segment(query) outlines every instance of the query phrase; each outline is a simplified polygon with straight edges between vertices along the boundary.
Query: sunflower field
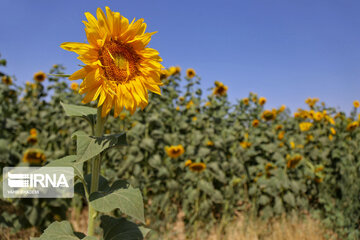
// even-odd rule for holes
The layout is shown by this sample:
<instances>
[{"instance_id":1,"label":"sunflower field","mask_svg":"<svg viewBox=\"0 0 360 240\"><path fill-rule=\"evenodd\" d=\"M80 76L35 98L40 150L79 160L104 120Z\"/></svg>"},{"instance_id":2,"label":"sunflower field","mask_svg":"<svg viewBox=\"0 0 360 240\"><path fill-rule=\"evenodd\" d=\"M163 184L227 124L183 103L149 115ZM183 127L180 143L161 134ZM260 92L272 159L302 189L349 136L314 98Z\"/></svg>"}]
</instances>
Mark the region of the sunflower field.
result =
<instances>
[{"instance_id":1,"label":"sunflower field","mask_svg":"<svg viewBox=\"0 0 360 240\"><path fill-rule=\"evenodd\" d=\"M171 231L171 224L177 221L181 212L189 240L198 229L208 230L215 225L226 226L242 214L257 218L270 219L294 213L311 216L321 220L325 226L335 232L338 239L360 239L360 134L358 110L360 103L355 100L352 112L348 115L339 111L316 98L306 98L308 109L299 109L293 114L284 104L276 109L267 109L267 99L254 93L242 97L235 103L228 100L226 82L215 82L212 89L204 90L199 87L201 80L194 69L183 70L177 66L162 69L158 74L152 70L161 60L154 50L143 50L152 34L135 39L133 48L129 48L118 40L103 40L98 61L112 67L102 69L101 64L95 69L84 46L64 42L63 49L77 52L86 65L69 79L85 79L81 84L69 81L63 66L59 64L35 73L32 80L23 85L18 83L15 76L6 73L6 60L1 58L0 111L0 167L15 166L73 166L76 171L75 197L70 199L0 199L0 229L8 229L12 234L34 227L38 230L33 239L52 239L61 233L64 239L97 239L101 236L105 239L158 239L153 232ZM89 212L88 233L74 232L68 219L71 210L78 220L85 212ZM100 42L93 30L94 17L87 16L87 36L90 44L96 45ZM138 58L132 57L136 48L145 56L142 65L148 68L140 71L137 66ZM138 74L158 75L158 81L132 80ZM95 78L103 72L110 80L102 85ZM133 27L143 34L142 22L136 22ZM138 88L152 90L147 98ZM115 90L115 96L108 92L103 94L105 87ZM118 16L107 9L115 24ZM135 95L134 102L129 102L127 94ZM128 36L120 35L129 39L134 32L129 31ZM124 82L118 83L116 79L125 77ZM98 21L105 17L103 12ZM126 53L117 56L118 51Z\"/></svg>"}]
</instances>

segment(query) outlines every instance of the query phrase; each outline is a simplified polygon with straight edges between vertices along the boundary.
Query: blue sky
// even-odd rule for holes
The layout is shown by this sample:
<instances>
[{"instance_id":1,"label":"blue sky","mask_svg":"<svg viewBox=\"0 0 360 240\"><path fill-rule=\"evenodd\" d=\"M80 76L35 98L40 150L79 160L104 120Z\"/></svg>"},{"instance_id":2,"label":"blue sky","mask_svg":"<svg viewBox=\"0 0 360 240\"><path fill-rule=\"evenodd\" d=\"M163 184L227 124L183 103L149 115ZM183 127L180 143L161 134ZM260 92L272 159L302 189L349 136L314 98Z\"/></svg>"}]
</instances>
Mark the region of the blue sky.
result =
<instances>
[{"instance_id":1,"label":"blue sky","mask_svg":"<svg viewBox=\"0 0 360 240\"><path fill-rule=\"evenodd\" d=\"M47 71L53 64L60 63L65 65L68 74L74 72L81 62L76 59L76 54L62 50L59 45L65 41L86 42L83 23L85 11L95 14L96 8L108 6L128 18L144 18L148 26L148 31L159 31L153 36L150 46L159 51L165 66L178 65L184 70L192 66L201 77L203 89L210 88L215 80L221 81L229 86L228 94L231 101L246 97L251 90L268 99L267 108L279 106L284 103L293 111L300 107L305 107L304 100L308 97L318 97L329 105L348 112L352 109L352 102L356 99L360 99L360 17L360 0L255 0L233 1L172 1L168 0L126 1L93 1L85 0L61 1L37 0L2 0L2 9L0 25L0 54L9 61L7 68L2 70L11 75L15 75L21 83L32 79L33 73L39 70Z\"/></svg>"}]
</instances>

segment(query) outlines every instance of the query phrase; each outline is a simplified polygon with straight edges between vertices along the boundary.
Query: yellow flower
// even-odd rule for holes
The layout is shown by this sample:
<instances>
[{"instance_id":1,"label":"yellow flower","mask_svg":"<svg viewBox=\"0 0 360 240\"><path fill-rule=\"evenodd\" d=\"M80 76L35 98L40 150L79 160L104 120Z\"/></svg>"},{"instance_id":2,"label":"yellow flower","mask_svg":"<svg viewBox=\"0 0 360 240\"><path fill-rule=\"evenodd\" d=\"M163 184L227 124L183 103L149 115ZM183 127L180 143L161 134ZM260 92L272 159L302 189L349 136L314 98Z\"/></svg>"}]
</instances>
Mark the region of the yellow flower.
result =
<instances>
[{"instance_id":1,"label":"yellow flower","mask_svg":"<svg viewBox=\"0 0 360 240\"><path fill-rule=\"evenodd\" d=\"M194 105L192 104L194 104L192 100L191 100L187 103L186 107L187 109L192 108L190 107Z\"/></svg>"},{"instance_id":2,"label":"yellow flower","mask_svg":"<svg viewBox=\"0 0 360 240\"><path fill-rule=\"evenodd\" d=\"M313 141L314 139L313 135L309 134L308 134L306 138L308 142L309 141Z\"/></svg>"},{"instance_id":3,"label":"yellow flower","mask_svg":"<svg viewBox=\"0 0 360 240\"><path fill-rule=\"evenodd\" d=\"M290 143L291 148L294 149L295 148L295 144L292 140Z\"/></svg>"},{"instance_id":4,"label":"yellow flower","mask_svg":"<svg viewBox=\"0 0 360 240\"><path fill-rule=\"evenodd\" d=\"M160 79L166 79L170 74L168 70L166 69L161 69L160 74Z\"/></svg>"},{"instance_id":5,"label":"yellow flower","mask_svg":"<svg viewBox=\"0 0 360 240\"><path fill-rule=\"evenodd\" d=\"M259 99L259 103L261 106L265 104L267 100L265 97L260 97Z\"/></svg>"},{"instance_id":6,"label":"yellow flower","mask_svg":"<svg viewBox=\"0 0 360 240\"><path fill-rule=\"evenodd\" d=\"M353 103L353 104L355 108L359 108L360 106L360 102L357 100L356 99Z\"/></svg>"},{"instance_id":7,"label":"yellow flower","mask_svg":"<svg viewBox=\"0 0 360 240\"><path fill-rule=\"evenodd\" d=\"M191 165L192 164L192 160L188 159L187 161L186 159L185 166L186 167L187 167Z\"/></svg>"},{"instance_id":8,"label":"yellow flower","mask_svg":"<svg viewBox=\"0 0 360 240\"><path fill-rule=\"evenodd\" d=\"M136 126L138 122L136 121L134 122L133 123L132 121L131 126L134 127Z\"/></svg>"},{"instance_id":9,"label":"yellow flower","mask_svg":"<svg viewBox=\"0 0 360 240\"><path fill-rule=\"evenodd\" d=\"M126 118L127 114L122 112L123 113L120 113L119 117L122 121L123 120Z\"/></svg>"},{"instance_id":10,"label":"yellow flower","mask_svg":"<svg viewBox=\"0 0 360 240\"><path fill-rule=\"evenodd\" d=\"M322 165L320 165L315 168L315 173L320 172L324 170L324 166Z\"/></svg>"},{"instance_id":11,"label":"yellow flower","mask_svg":"<svg viewBox=\"0 0 360 240\"><path fill-rule=\"evenodd\" d=\"M180 100L181 102L185 100L186 99L182 96L180 96L179 98L179 102Z\"/></svg>"},{"instance_id":12,"label":"yellow flower","mask_svg":"<svg viewBox=\"0 0 360 240\"><path fill-rule=\"evenodd\" d=\"M327 116L327 119L330 124L335 125L335 123L334 118Z\"/></svg>"},{"instance_id":13,"label":"yellow flower","mask_svg":"<svg viewBox=\"0 0 360 240\"><path fill-rule=\"evenodd\" d=\"M180 156L185 152L184 147L180 144L181 145L173 146L174 145L170 146L166 146L165 149L166 152L168 156L172 158L176 158Z\"/></svg>"},{"instance_id":14,"label":"yellow flower","mask_svg":"<svg viewBox=\"0 0 360 240\"><path fill-rule=\"evenodd\" d=\"M207 101L205 104L206 108L207 107L211 105L211 102Z\"/></svg>"},{"instance_id":15,"label":"yellow flower","mask_svg":"<svg viewBox=\"0 0 360 240\"><path fill-rule=\"evenodd\" d=\"M242 142L240 142L241 147L245 149L249 148L252 144L250 142L244 141Z\"/></svg>"},{"instance_id":16,"label":"yellow flower","mask_svg":"<svg viewBox=\"0 0 360 240\"><path fill-rule=\"evenodd\" d=\"M323 182L323 178L321 177L316 176L315 178L315 182L318 183L319 183Z\"/></svg>"},{"instance_id":17,"label":"yellow flower","mask_svg":"<svg viewBox=\"0 0 360 240\"><path fill-rule=\"evenodd\" d=\"M278 140L282 140L284 138L285 132L286 131L283 131L279 132L278 136Z\"/></svg>"},{"instance_id":18,"label":"yellow flower","mask_svg":"<svg viewBox=\"0 0 360 240\"><path fill-rule=\"evenodd\" d=\"M222 83L217 81L216 80L215 85L216 85L214 89L213 90L213 95L220 96L225 96L227 92L228 89L229 88Z\"/></svg>"},{"instance_id":19,"label":"yellow flower","mask_svg":"<svg viewBox=\"0 0 360 240\"><path fill-rule=\"evenodd\" d=\"M309 122L301 122L299 125L299 127L302 132L307 131L311 128L313 124Z\"/></svg>"},{"instance_id":20,"label":"yellow flower","mask_svg":"<svg viewBox=\"0 0 360 240\"><path fill-rule=\"evenodd\" d=\"M259 124L259 120L256 119L252 121L252 125L253 127L257 127Z\"/></svg>"},{"instance_id":21,"label":"yellow flower","mask_svg":"<svg viewBox=\"0 0 360 240\"><path fill-rule=\"evenodd\" d=\"M336 134L336 130L332 127L331 126L330 131L334 136Z\"/></svg>"},{"instance_id":22,"label":"yellow flower","mask_svg":"<svg viewBox=\"0 0 360 240\"><path fill-rule=\"evenodd\" d=\"M2 83L4 83L6 85L11 85L12 83L12 78L8 76L3 76L2 79Z\"/></svg>"},{"instance_id":23,"label":"yellow flower","mask_svg":"<svg viewBox=\"0 0 360 240\"><path fill-rule=\"evenodd\" d=\"M213 142L209 140L208 142L207 140L207 146L214 146L214 143Z\"/></svg>"},{"instance_id":24,"label":"yellow flower","mask_svg":"<svg viewBox=\"0 0 360 240\"><path fill-rule=\"evenodd\" d=\"M192 119L192 121L196 121L197 119L197 117L195 115Z\"/></svg>"},{"instance_id":25,"label":"yellow flower","mask_svg":"<svg viewBox=\"0 0 360 240\"><path fill-rule=\"evenodd\" d=\"M276 111L274 108L273 110L269 111L271 110L266 110L263 112L261 117L265 120L267 121L274 120L276 117Z\"/></svg>"},{"instance_id":26,"label":"yellow flower","mask_svg":"<svg viewBox=\"0 0 360 240\"><path fill-rule=\"evenodd\" d=\"M30 148L32 149L27 149L24 154L23 158L23 162L29 163L32 164L36 164L38 165L44 163L46 160L46 158L42 150L38 149L36 149Z\"/></svg>"},{"instance_id":27,"label":"yellow flower","mask_svg":"<svg viewBox=\"0 0 360 240\"><path fill-rule=\"evenodd\" d=\"M34 80L37 82L43 82L46 78L46 74L44 72L40 71L34 74Z\"/></svg>"},{"instance_id":28,"label":"yellow flower","mask_svg":"<svg viewBox=\"0 0 360 240\"><path fill-rule=\"evenodd\" d=\"M352 131L356 129L359 125L359 122L355 121L354 121L350 123L349 123L346 128L347 131Z\"/></svg>"},{"instance_id":29,"label":"yellow flower","mask_svg":"<svg viewBox=\"0 0 360 240\"><path fill-rule=\"evenodd\" d=\"M280 124L276 126L275 129L275 130L279 130L283 129L283 125Z\"/></svg>"},{"instance_id":30,"label":"yellow flower","mask_svg":"<svg viewBox=\"0 0 360 240\"><path fill-rule=\"evenodd\" d=\"M329 134L329 135L328 137L331 142L333 139L333 135Z\"/></svg>"},{"instance_id":31,"label":"yellow flower","mask_svg":"<svg viewBox=\"0 0 360 240\"><path fill-rule=\"evenodd\" d=\"M302 159L302 156L300 155L296 155L292 157L288 157L287 166L287 168L291 168L291 169L295 168Z\"/></svg>"},{"instance_id":32,"label":"yellow flower","mask_svg":"<svg viewBox=\"0 0 360 240\"><path fill-rule=\"evenodd\" d=\"M37 136L37 130L35 128L31 128L33 129L30 129L30 135L35 136Z\"/></svg>"},{"instance_id":33,"label":"yellow flower","mask_svg":"<svg viewBox=\"0 0 360 240\"><path fill-rule=\"evenodd\" d=\"M313 108L312 107L320 100L317 98L307 98L305 101L305 103L309 105L309 107Z\"/></svg>"},{"instance_id":34,"label":"yellow flower","mask_svg":"<svg viewBox=\"0 0 360 240\"><path fill-rule=\"evenodd\" d=\"M180 111L180 107L178 106L176 106L176 111Z\"/></svg>"},{"instance_id":35,"label":"yellow flower","mask_svg":"<svg viewBox=\"0 0 360 240\"><path fill-rule=\"evenodd\" d=\"M189 168L191 171L199 173L204 171L206 168L206 164L202 163L192 163L189 167Z\"/></svg>"},{"instance_id":36,"label":"yellow flower","mask_svg":"<svg viewBox=\"0 0 360 240\"><path fill-rule=\"evenodd\" d=\"M33 145L37 143L38 142L37 137L36 135L30 135L27 139L27 143Z\"/></svg>"},{"instance_id":37,"label":"yellow flower","mask_svg":"<svg viewBox=\"0 0 360 240\"><path fill-rule=\"evenodd\" d=\"M243 98L242 100L244 104L244 105L248 105L249 103L249 98Z\"/></svg>"},{"instance_id":38,"label":"yellow flower","mask_svg":"<svg viewBox=\"0 0 360 240\"><path fill-rule=\"evenodd\" d=\"M169 74L172 75L180 74L181 72L181 68L178 66L171 66L169 69Z\"/></svg>"},{"instance_id":39,"label":"yellow flower","mask_svg":"<svg viewBox=\"0 0 360 240\"><path fill-rule=\"evenodd\" d=\"M194 69L190 68L186 70L188 71L185 73L187 73L187 77L189 78L193 78L196 74Z\"/></svg>"},{"instance_id":40,"label":"yellow flower","mask_svg":"<svg viewBox=\"0 0 360 240\"><path fill-rule=\"evenodd\" d=\"M296 112L295 111L294 116L295 118L299 118L300 117L300 113Z\"/></svg>"},{"instance_id":41,"label":"yellow flower","mask_svg":"<svg viewBox=\"0 0 360 240\"><path fill-rule=\"evenodd\" d=\"M323 117L323 114L320 112L316 112L313 117L315 119L313 120L320 121L321 121Z\"/></svg>"},{"instance_id":42,"label":"yellow flower","mask_svg":"<svg viewBox=\"0 0 360 240\"><path fill-rule=\"evenodd\" d=\"M80 55L78 59L82 61L86 66L72 74L69 78L71 80L84 79L80 86L79 94L86 94L82 102L86 103L97 100L99 98L97 106L102 106L102 117L106 116L114 105L114 115L116 118L125 107L132 115L138 106L142 109L146 107L148 103L148 90L160 95L161 93L159 86L163 84L160 78L160 74L163 67L160 63L162 61L157 50L147 47L154 33L145 33L146 25L142 19L129 23L128 19L122 16L117 12L113 12L106 6L106 16L100 8L97 9L97 19L87 11L85 14L88 22L84 21L85 26L85 30L89 44L84 43L68 42L61 44L62 48L69 51L73 51Z\"/></svg>"},{"instance_id":43,"label":"yellow flower","mask_svg":"<svg viewBox=\"0 0 360 240\"><path fill-rule=\"evenodd\" d=\"M280 113L284 111L285 111L286 107L285 105L281 105L281 106L278 110L279 114Z\"/></svg>"},{"instance_id":44,"label":"yellow flower","mask_svg":"<svg viewBox=\"0 0 360 240\"><path fill-rule=\"evenodd\" d=\"M79 85L77 82L73 82L72 84L71 82L70 88L74 91L78 91Z\"/></svg>"},{"instance_id":45,"label":"yellow flower","mask_svg":"<svg viewBox=\"0 0 360 240\"><path fill-rule=\"evenodd\" d=\"M282 143L281 141L279 144L279 147L283 147L284 145L283 141Z\"/></svg>"}]
</instances>

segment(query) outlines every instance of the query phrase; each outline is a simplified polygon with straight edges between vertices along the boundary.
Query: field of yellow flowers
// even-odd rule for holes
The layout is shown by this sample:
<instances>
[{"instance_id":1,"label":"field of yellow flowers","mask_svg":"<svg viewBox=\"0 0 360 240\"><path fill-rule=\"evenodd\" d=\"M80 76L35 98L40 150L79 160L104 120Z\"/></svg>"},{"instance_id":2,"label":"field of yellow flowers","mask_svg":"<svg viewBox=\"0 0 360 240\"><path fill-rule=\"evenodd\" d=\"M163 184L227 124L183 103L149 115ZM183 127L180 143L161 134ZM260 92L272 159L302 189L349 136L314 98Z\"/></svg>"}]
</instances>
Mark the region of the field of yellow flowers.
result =
<instances>
[{"instance_id":1,"label":"field of yellow flowers","mask_svg":"<svg viewBox=\"0 0 360 240\"><path fill-rule=\"evenodd\" d=\"M63 167L73 167L75 175L75 198L0 198L0 231L15 236L20 232L34 229L32 233L21 235L20 239L48 240L59 239L110 240L160 239L157 234L172 235L172 225L181 221L184 239L198 239L200 233L206 234L218 229L217 234L234 239L226 227L235 226L235 236L249 231L240 231L235 222L243 215L241 226L260 221L270 222L276 231L269 235L274 236L279 229L276 220L297 217L319 221L324 228L324 237L343 239L360 239L360 154L359 101L355 100L350 115L340 112L315 98L306 99L307 109L298 109L293 115L285 104L269 110L266 97L251 93L235 103L227 99L228 85L217 80L207 94L200 87L200 78L194 69L183 70L176 65L165 70L157 50L147 47L153 33L145 33L146 25L142 19L131 21L106 7L104 12L99 8L95 17L86 12L85 30L88 43L64 42L60 48L77 53L84 65L69 76L62 65L54 65L51 69L35 72L33 80L21 85L1 68L0 101L0 168L12 166ZM86 229L77 232L73 226L85 219ZM6 59L0 59L0 66L6 67ZM8 177L1 175L2 183ZM81 84L69 80L81 80ZM311 229L305 223L303 229Z\"/></svg>"},{"instance_id":2,"label":"field of yellow flowers","mask_svg":"<svg viewBox=\"0 0 360 240\"><path fill-rule=\"evenodd\" d=\"M165 230L169 223L175 222L179 213L183 213L183 220L189 236L195 229L209 229L215 224L229 225L235 217L243 213L263 219L268 219L296 212L310 214L338 234L341 239L357 239L359 235L360 203L359 199L360 187L359 143L360 137L358 109L360 104L355 100L353 111L347 116L315 98L305 99L309 109L299 109L292 115L284 104L277 109L267 109L266 104L267 99L252 93L233 104L227 100L227 85L216 81L213 88L206 96L198 86L200 80L194 69L188 69L183 77L181 67L172 67L161 72L161 80L164 84L161 96L149 95L149 105L142 111L136 111L132 117L128 111L119 113L120 120L109 117L104 127L105 134L127 132L127 145L108 149L104 154L100 174L108 176L110 184L118 178L128 181L132 186L140 189L144 199L145 226L154 230ZM80 102L79 86L76 82L70 83L62 76L64 69L61 65L54 65L48 75L41 71L34 74L34 78L23 86L18 84L15 77L9 76L1 69L0 119L2 126L0 134L0 168L7 166L42 166L68 155L74 154L77 150L73 133L80 130L90 134L95 130L88 127L89 118L63 118L65 106ZM71 199L1 199L0 228L9 228L14 232L34 226L43 231L54 221L61 221L67 219L69 207L78 214L88 207L80 194ZM124 215L114 210L115 215ZM0 61L4 67L6 60Z\"/></svg>"}]
</instances>

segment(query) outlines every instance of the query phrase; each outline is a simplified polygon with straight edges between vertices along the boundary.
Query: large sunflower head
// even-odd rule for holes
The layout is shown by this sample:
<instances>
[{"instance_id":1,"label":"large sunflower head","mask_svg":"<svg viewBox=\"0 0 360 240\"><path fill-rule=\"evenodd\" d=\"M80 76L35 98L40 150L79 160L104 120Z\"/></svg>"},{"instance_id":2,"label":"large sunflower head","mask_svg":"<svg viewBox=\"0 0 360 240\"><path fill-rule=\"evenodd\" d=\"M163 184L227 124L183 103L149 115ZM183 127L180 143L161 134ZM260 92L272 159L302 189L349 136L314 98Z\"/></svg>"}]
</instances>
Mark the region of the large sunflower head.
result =
<instances>
[{"instance_id":1,"label":"large sunflower head","mask_svg":"<svg viewBox=\"0 0 360 240\"><path fill-rule=\"evenodd\" d=\"M220 82L216 81L215 82L215 87L213 89L213 95L218 96L225 96L227 92L228 88L227 86Z\"/></svg>"},{"instance_id":2,"label":"large sunflower head","mask_svg":"<svg viewBox=\"0 0 360 240\"><path fill-rule=\"evenodd\" d=\"M79 55L78 59L82 61L85 65L82 69L78 70L69 77L70 80L83 79L79 91L80 94L86 94L82 103L87 103L98 99L98 107L102 106L102 117L106 116L114 105L114 116L117 117L125 106L133 115L137 107L144 108L148 103L148 90L161 95L159 85L163 85L160 79L160 74L163 67L160 63L162 61L157 50L147 47L154 32L145 34L146 26L143 19L133 20L130 24L128 19L122 16L117 12L113 12L106 6L106 16L100 8L97 9L97 19L88 12L85 15L88 21L84 21L88 44L84 43L68 42L61 44L61 47L66 50L75 52Z\"/></svg>"}]
</instances>

